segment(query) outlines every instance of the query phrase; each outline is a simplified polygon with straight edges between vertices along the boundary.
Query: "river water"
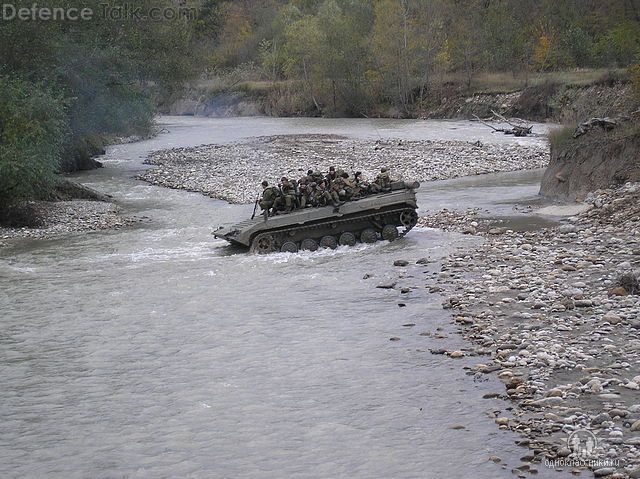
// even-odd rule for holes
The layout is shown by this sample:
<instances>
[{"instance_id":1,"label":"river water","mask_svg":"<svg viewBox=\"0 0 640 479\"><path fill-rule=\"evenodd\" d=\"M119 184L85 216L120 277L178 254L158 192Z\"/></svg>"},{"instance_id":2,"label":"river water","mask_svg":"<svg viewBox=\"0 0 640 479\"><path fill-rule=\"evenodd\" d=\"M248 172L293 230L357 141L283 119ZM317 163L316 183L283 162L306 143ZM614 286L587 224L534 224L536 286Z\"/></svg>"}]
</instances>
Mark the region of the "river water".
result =
<instances>
[{"instance_id":1,"label":"river water","mask_svg":"<svg viewBox=\"0 0 640 479\"><path fill-rule=\"evenodd\" d=\"M232 248L209 234L215 226L249 216L252 206L230 204L191 193L151 186L133 179L148 152L163 148L229 141L255 135L289 133L337 133L372 139L384 137L510 141L514 138L492 135L485 126L467 122L294 119L209 119L164 117L159 120L168 131L148 141L110 147L103 159L105 169L74 175L79 181L112 195L128 215L147 216L148 220L129 229L78 234L50 240L18 242L0 251L0 378L0 478L483 478L514 477L510 470L528 450L515 445L516 434L498 430L487 412L509 415L506 402L481 397L504 388L496 379L477 383L462 368L482 362L482 357L453 359L429 353L429 348L466 348L441 305L442 297L427 292L422 279L438 272L437 265L419 266L412 263L425 256L435 260L478 239L418 227L399 242L342 248L327 252L254 256ZM513 211L513 202L534 202L541 171L445 181L422 186L419 196L421 211L478 206L490 213L528 225L539 220ZM398 284L417 287L408 294L374 287L399 273L392 260L401 258L413 261ZM541 465L538 477L561 477ZM504 458L500 465L487 460L493 454ZM422 332L447 336L439 340Z\"/></svg>"}]
</instances>

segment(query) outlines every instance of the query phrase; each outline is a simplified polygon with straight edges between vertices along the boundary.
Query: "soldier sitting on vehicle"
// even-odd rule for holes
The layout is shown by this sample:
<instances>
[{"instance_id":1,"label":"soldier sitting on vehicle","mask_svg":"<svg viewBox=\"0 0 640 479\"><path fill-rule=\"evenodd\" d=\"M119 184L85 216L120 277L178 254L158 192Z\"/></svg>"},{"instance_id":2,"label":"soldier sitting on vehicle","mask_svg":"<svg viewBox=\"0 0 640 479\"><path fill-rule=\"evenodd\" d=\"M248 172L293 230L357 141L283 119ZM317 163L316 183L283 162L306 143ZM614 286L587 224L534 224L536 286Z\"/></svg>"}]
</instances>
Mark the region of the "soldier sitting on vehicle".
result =
<instances>
[{"instance_id":1,"label":"soldier sitting on vehicle","mask_svg":"<svg viewBox=\"0 0 640 479\"><path fill-rule=\"evenodd\" d=\"M313 170L311 177L312 177L312 181L316 183L316 185L325 179L324 178L323 174L318 170L315 170L314 172Z\"/></svg>"},{"instance_id":2,"label":"soldier sitting on vehicle","mask_svg":"<svg viewBox=\"0 0 640 479\"><path fill-rule=\"evenodd\" d=\"M299 179L299 185L303 184L307 185L312 182L315 181L313 175L313 170L309 169L306 175Z\"/></svg>"},{"instance_id":3,"label":"soldier sitting on vehicle","mask_svg":"<svg viewBox=\"0 0 640 479\"><path fill-rule=\"evenodd\" d=\"M345 185L343 176L336 176L335 180L332 181L330 186L328 190L333 200L334 206L340 206L341 202L341 198L345 198L346 196Z\"/></svg>"},{"instance_id":4,"label":"soldier sitting on vehicle","mask_svg":"<svg viewBox=\"0 0 640 479\"><path fill-rule=\"evenodd\" d=\"M261 185L263 189L262 196L259 200L259 204L265 216L265 218L272 214L273 214L272 208L274 208L277 200L280 194L278 189L274 186L269 186L268 181L264 180Z\"/></svg>"},{"instance_id":5,"label":"soldier sitting on vehicle","mask_svg":"<svg viewBox=\"0 0 640 479\"><path fill-rule=\"evenodd\" d=\"M294 185L289 181L287 177L281 177L281 183L280 188L281 194L278 198L276 202L275 206L278 211L282 211L283 208L286 214L287 213L292 211L295 205L296 199L296 189Z\"/></svg>"},{"instance_id":6,"label":"soldier sitting on vehicle","mask_svg":"<svg viewBox=\"0 0 640 479\"><path fill-rule=\"evenodd\" d=\"M332 185L333 187L333 183L338 177L338 176L336 172L335 167L331 166L328 173L325 178L327 188L331 189Z\"/></svg>"},{"instance_id":7,"label":"soldier sitting on vehicle","mask_svg":"<svg viewBox=\"0 0 640 479\"><path fill-rule=\"evenodd\" d=\"M347 201L351 200L354 197L355 191L357 187L355 181L349 177L348 173L343 172L341 176L342 180L344 195L341 195L341 198Z\"/></svg>"},{"instance_id":8,"label":"soldier sitting on vehicle","mask_svg":"<svg viewBox=\"0 0 640 479\"><path fill-rule=\"evenodd\" d=\"M299 209L303 209L310 205L309 196L310 191L309 184L300 182L298 187L297 198Z\"/></svg>"},{"instance_id":9,"label":"soldier sitting on vehicle","mask_svg":"<svg viewBox=\"0 0 640 479\"><path fill-rule=\"evenodd\" d=\"M370 188L373 193L382 192L387 192L391 190L391 183L392 181L389 174L388 169L383 167L380 174L378 174L376 178L372 184Z\"/></svg>"},{"instance_id":10,"label":"soldier sitting on vehicle","mask_svg":"<svg viewBox=\"0 0 640 479\"><path fill-rule=\"evenodd\" d=\"M353 197L356 198L363 196L369 192L369 183L365 181L362 177L362 172L359 171L355 172L353 181L355 185L353 193Z\"/></svg>"},{"instance_id":11,"label":"soldier sitting on vehicle","mask_svg":"<svg viewBox=\"0 0 640 479\"><path fill-rule=\"evenodd\" d=\"M326 183L324 180L318 183L314 189L313 198L313 206L326 206L330 204L337 208L342 204L336 199L336 195L332 195L330 191L326 188Z\"/></svg>"}]
</instances>

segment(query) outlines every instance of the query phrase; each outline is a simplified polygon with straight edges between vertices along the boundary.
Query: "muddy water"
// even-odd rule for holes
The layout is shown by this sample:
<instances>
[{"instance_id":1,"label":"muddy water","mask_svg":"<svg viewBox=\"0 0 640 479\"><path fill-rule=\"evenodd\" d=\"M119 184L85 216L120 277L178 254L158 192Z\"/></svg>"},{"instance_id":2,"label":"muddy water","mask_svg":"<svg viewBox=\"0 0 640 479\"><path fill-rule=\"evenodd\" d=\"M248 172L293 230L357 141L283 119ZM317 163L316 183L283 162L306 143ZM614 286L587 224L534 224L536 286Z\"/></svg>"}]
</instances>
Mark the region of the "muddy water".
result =
<instances>
[{"instance_id":1,"label":"muddy water","mask_svg":"<svg viewBox=\"0 0 640 479\"><path fill-rule=\"evenodd\" d=\"M132 179L149 150L230 140L258 134L336 132L360 137L451 138L507 141L472 123L353 120L222 119L162 118L168 132L148 141L112 147L104 158L105 169L78 175L78 180L113 195L127 213L147 216L150 220L131 229L69 236L56 240L19 242L0 252L0 378L0 477L131 478L350 478L513 477L510 470L527 451L514 445L515 434L498 430L486 413L499 410L508 416L507 403L481 396L504 389L496 381L476 382L461 367L482 362L482 358L450 359L429 353L429 348L461 349L466 346L456 334L438 296L429 294L420 279L437 272L437 265L409 266L399 286L417 286L410 293L374 288L398 273L390 264L396 259L438 258L476 239L418 228L401 241L310 254L250 256L210 237L212 227L250 214L251 206L233 205L189 193L150 186ZM423 211L447 205L463 208L479 204L490 214L511 216L513 201L534 201L539 172L439 182L421 190L420 200ZM487 460L494 454L502 457L508 469ZM537 477L560 477L542 466ZM437 333L447 337L438 340L421 332Z\"/></svg>"}]
</instances>

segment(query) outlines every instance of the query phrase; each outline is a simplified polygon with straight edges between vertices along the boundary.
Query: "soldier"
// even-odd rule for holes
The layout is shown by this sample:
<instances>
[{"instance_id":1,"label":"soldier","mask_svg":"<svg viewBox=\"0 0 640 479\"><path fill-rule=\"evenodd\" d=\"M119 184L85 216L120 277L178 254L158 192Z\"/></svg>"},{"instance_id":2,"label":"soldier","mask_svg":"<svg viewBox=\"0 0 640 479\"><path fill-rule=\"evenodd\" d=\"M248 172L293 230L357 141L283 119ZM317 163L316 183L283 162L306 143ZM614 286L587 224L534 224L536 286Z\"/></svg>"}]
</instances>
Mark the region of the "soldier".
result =
<instances>
[{"instance_id":1,"label":"soldier","mask_svg":"<svg viewBox=\"0 0 640 479\"><path fill-rule=\"evenodd\" d=\"M344 197L346 193L344 189L344 184L342 176L337 176L331 183L328 190L334 202L339 202L341 197Z\"/></svg>"},{"instance_id":2,"label":"soldier","mask_svg":"<svg viewBox=\"0 0 640 479\"><path fill-rule=\"evenodd\" d=\"M269 186L266 180L261 183L263 189L262 196L259 202L259 204L264 213L265 219L269 216L271 208L274 208L276 202L279 196L279 190L274 186Z\"/></svg>"},{"instance_id":3,"label":"soldier","mask_svg":"<svg viewBox=\"0 0 640 479\"><path fill-rule=\"evenodd\" d=\"M333 183L338 177L337 173L336 172L335 167L331 166L329 169L329 173L327 174L325 179L326 181L326 185L330 190L331 188Z\"/></svg>"},{"instance_id":4,"label":"soldier","mask_svg":"<svg viewBox=\"0 0 640 479\"><path fill-rule=\"evenodd\" d=\"M277 205L279 207L284 207L284 212L291 212L294 207L296 199L296 189L294 185L289 181L287 177L281 177L281 195L278 200Z\"/></svg>"},{"instance_id":5,"label":"soldier","mask_svg":"<svg viewBox=\"0 0 640 479\"><path fill-rule=\"evenodd\" d=\"M324 177L320 171L316 170L312 172L312 181L316 183L316 185L325 179L324 178Z\"/></svg>"},{"instance_id":6,"label":"soldier","mask_svg":"<svg viewBox=\"0 0 640 479\"><path fill-rule=\"evenodd\" d=\"M364 195L368 192L369 188L369 184L362 178L362 172L358 171L354 174L354 180L355 185L354 190L354 197L359 197Z\"/></svg>"},{"instance_id":7,"label":"soldier","mask_svg":"<svg viewBox=\"0 0 640 479\"><path fill-rule=\"evenodd\" d=\"M342 178L343 188L345 192L344 198L348 201L354 196L357 187L355 181L349 177L347 172L342 173Z\"/></svg>"},{"instance_id":8,"label":"soldier","mask_svg":"<svg viewBox=\"0 0 640 479\"><path fill-rule=\"evenodd\" d=\"M314 206L326 206L331 204L335 207L339 207L341 205L332 193L328 190L326 186L326 182L324 180L319 183L315 189L314 198Z\"/></svg>"},{"instance_id":9,"label":"soldier","mask_svg":"<svg viewBox=\"0 0 640 479\"><path fill-rule=\"evenodd\" d=\"M314 181L313 174L313 170L309 169L306 175L299 179L299 185L305 184L306 185Z\"/></svg>"},{"instance_id":10,"label":"soldier","mask_svg":"<svg viewBox=\"0 0 640 479\"><path fill-rule=\"evenodd\" d=\"M299 208L303 209L310 204L309 197L310 189L309 184L305 183L300 183L299 185L297 198L298 202Z\"/></svg>"},{"instance_id":11,"label":"soldier","mask_svg":"<svg viewBox=\"0 0 640 479\"><path fill-rule=\"evenodd\" d=\"M381 173L377 175L376 180L375 178L374 183L379 188L375 188L375 189L383 192L390 191L391 187L391 179L389 174L388 169L383 167L381 169ZM373 191L376 192L378 191Z\"/></svg>"}]
</instances>

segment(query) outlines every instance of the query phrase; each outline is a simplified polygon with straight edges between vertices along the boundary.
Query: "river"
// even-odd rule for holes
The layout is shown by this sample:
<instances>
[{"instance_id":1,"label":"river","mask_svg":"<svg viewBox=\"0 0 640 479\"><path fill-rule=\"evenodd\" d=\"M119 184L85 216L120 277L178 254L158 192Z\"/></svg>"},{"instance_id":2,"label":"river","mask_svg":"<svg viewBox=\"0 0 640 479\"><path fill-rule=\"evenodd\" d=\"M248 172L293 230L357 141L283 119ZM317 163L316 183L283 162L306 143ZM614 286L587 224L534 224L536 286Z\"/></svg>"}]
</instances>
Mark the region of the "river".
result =
<instances>
[{"instance_id":1,"label":"river","mask_svg":"<svg viewBox=\"0 0 640 479\"><path fill-rule=\"evenodd\" d=\"M77 180L113 196L127 214L149 218L129 229L72 235L50 240L21 240L0 251L0 374L0 476L4 478L508 478L528 450L515 445L516 434L499 430L487 414L496 410L508 416L509 403L481 396L505 390L498 380L475 381L462 368L482 362L482 357L450 358L429 353L429 348L461 349L467 346L456 333L448 312L441 308L442 297L428 292L421 279L439 271L436 263L421 267L412 263L425 256L434 260L479 239L417 227L401 241L312 253L251 256L211 237L213 227L251 215L251 205L233 205L192 193L155 187L133 179L150 150L236 140L250 136L289 133L337 133L362 138L452 139L536 142L544 140L497 136L478 123L447 121L288 119L213 119L164 117L159 120L167 131L148 141L110 147L102 159L106 168L74 175ZM491 215L507 217L515 224L532 226L544 220L514 212L513 203L535 204L540 171L458 179L423 185L418 196L421 211L479 206ZM391 265L396 258L412 260L402 284L417 287L407 294L374 287L398 271ZM565 477L540 465L538 477ZM487 460L496 454L504 460L499 465ZM444 335L440 340L421 332Z\"/></svg>"}]
</instances>

